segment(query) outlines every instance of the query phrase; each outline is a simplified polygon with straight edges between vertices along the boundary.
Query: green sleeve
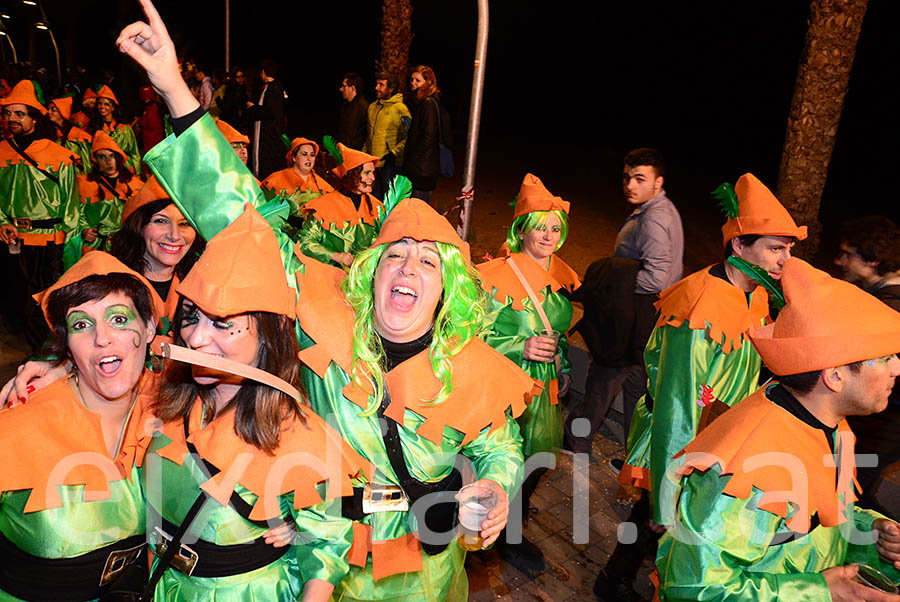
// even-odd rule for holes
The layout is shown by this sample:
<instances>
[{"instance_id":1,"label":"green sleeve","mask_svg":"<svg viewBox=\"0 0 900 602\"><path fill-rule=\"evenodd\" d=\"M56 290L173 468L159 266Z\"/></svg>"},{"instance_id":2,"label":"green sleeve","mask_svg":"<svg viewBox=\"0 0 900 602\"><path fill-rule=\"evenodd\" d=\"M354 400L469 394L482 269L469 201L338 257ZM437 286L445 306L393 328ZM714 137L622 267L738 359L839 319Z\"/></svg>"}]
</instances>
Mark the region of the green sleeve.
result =
<instances>
[{"instance_id":1,"label":"green sleeve","mask_svg":"<svg viewBox=\"0 0 900 602\"><path fill-rule=\"evenodd\" d=\"M795 566L803 566L818 571L816 546L807 539L781 545L794 547L790 552L768 545L776 534L785 531L783 518L755 507L761 493L756 489L750 500L734 498L721 493L730 476L720 476L714 469L701 473L692 473L685 481L679 503L679 520L660 542L657 559L660 581L659 599L669 602L682 601L775 602L783 600L803 600L807 602L831 602L831 596L824 578L819 572L797 572Z\"/></svg>"},{"instance_id":2,"label":"green sleeve","mask_svg":"<svg viewBox=\"0 0 900 602\"><path fill-rule=\"evenodd\" d=\"M80 232L79 227L79 220L81 212L81 205L80 196L78 189L75 166L73 164L63 165L58 174L61 198L60 199L62 206L60 216L62 219L62 230L65 234L67 239Z\"/></svg>"},{"instance_id":3,"label":"green sleeve","mask_svg":"<svg viewBox=\"0 0 900 602\"><path fill-rule=\"evenodd\" d=\"M512 309L511 302L503 303L491 296L485 323L491 325L482 333L481 337L488 345L502 354L520 367L524 365L524 346L528 337L519 333L519 323L507 313L517 311Z\"/></svg>"},{"instance_id":4,"label":"green sleeve","mask_svg":"<svg viewBox=\"0 0 900 602\"><path fill-rule=\"evenodd\" d=\"M349 570L347 555L352 543L352 521L340 515L340 504L324 503L292 512L298 533L298 542L292 547L296 554L301 576L304 582L314 579L324 580L336 586L347 574Z\"/></svg>"},{"instance_id":5,"label":"green sleeve","mask_svg":"<svg viewBox=\"0 0 900 602\"><path fill-rule=\"evenodd\" d=\"M873 510L854 507L852 518L856 532L855 536L860 537L863 541L858 541L851 537L848 546L845 563L859 563L866 564L881 571L896 584L900 582L900 570L896 569L893 564L882 560L879 555L875 546L867 536L872 530L872 523L879 518L889 518Z\"/></svg>"},{"instance_id":6,"label":"green sleeve","mask_svg":"<svg viewBox=\"0 0 900 602\"><path fill-rule=\"evenodd\" d=\"M569 346L566 334L561 332L559 342L559 351L561 363L560 374L570 374L572 369L572 364L568 357L568 350Z\"/></svg>"},{"instance_id":7,"label":"green sleeve","mask_svg":"<svg viewBox=\"0 0 900 602\"><path fill-rule=\"evenodd\" d=\"M308 215L299 234L299 242L301 251L306 255L327 264L335 265L331 258L334 252L325 247L322 243L325 236L325 230L320 221L313 215Z\"/></svg>"},{"instance_id":8,"label":"green sleeve","mask_svg":"<svg viewBox=\"0 0 900 602\"><path fill-rule=\"evenodd\" d=\"M517 422L508 415L506 424L489 433L487 428L483 429L477 437L462 448L463 455L472 460L478 479L490 479L502 486L511 500L521 486L523 469L522 440Z\"/></svg>"},{"instance_id":9,"label":"green sleeve","mask_svg":"<svg viewBox=\"0 0 900 602\"><path fill-rule=\"evenodd\" d=\"M117 142L127 158L125 166L131 168L134 174L140 175L141 171L141 156L134 131L129 125L118 129L119 134Z\"/></svg>"}]
</instances>

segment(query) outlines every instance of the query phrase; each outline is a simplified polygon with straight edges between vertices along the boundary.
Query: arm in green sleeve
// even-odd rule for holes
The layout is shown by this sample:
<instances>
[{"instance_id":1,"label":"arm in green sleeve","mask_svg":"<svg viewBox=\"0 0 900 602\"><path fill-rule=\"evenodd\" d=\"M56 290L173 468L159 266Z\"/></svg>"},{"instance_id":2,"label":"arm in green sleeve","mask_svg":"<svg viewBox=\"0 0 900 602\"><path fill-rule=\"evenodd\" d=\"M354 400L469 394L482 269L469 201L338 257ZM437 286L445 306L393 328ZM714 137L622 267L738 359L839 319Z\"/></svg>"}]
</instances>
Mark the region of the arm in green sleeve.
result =
<instances>
[{"instance_id":1,"label":"arm in green sleeve","mask_svg":"<svg viewBox=\"0 0 900 602\"><path fill-rule=\"evenodd\" d=\"M519 333L517 321L510 303L502 303L492 296L489 303L489 311L484 322L490 326L481 334L481 338L490 346L505 356L519 366L523 366L525 362L524 357L524 345L528 337Z\"/></svg>"},{"instance_id":2,"label":"arm in green sleeve","mask_svg":"<svg viewBox=\"0 0 900 602\"><path fill-rule=\"evenodd\" d=\"M810 602L831 602L831 596L824 578L820 573L800 573L786 564L780 564L774 559L782 550L768 546L775 534L786 529L782 517L755 508L761 493L756 489L750 499L737 499L721 493L731 476L720 476L714 469L702 473L693 473L685 479L679 505L679 520L661 541L657 561L660 579L660 598L665 601L772 602L783 600L802 600ZM814 546L807 540L782 545L809 546L811 554L815 554ZM770 571L758 570L759 566L767 564Z\"/></svg>"},{"instance_id":3,"label":"arm in green sleeve","mask_svg":"<svg viewBox=\"0 0 900 602\"><path fill-rule=\"evenodd\" d=\"M62 230L65 234L67 239L80 232L80 221L82 205L78 188L75 168L73 164L62 166L58 174L62 205L60 215L62 219Z\"/></svg>"},{"instance_id":4,"label":"arm in green sleeve","mask_svg":"<svg viewBox=\"0 0 900 602\"><path fill-rule=\"evenodd\" d=\"M324 502L318 505L300 510L292 510L298 533L298 542L293 547L304 582L319 578L336 586L345 577L349 570L347 555L352 543L352 521L339 515L340 504L328 504ZM331 509L337 509L336 515Z\"/></svg>"},{"instance_id":5,"label":"arm in green sleeve","mask_svg":"<svg viewBox=\"0 0 900 602\"><path fill-rule=\"evenodd\" d=\"M517 422L509 415L506 424L489 433L487 428L483 429L477 437L462 448L463 455L472 460L478 479L489 479L498 483L506 492L511 500L521 486L523 469L522 440Z\"/></svg>"},{"instance_id":6,"label":"arm in green sleeve","mask_svg":"<svg viewBox=\"0 0 900 602\"><path fill-rule=\"evenodd\" d=\"M171 135L148 152L145 161L174 201L204 239L208 240L241 215L245 202L258 207L267 201L265 196L251 173L235 154L209 115L205 114L178 137Z\"/></svg>"},{"instance_id":7,"label":"arm in green sleeve","mask_svg":"<svg viewBox=\"0 0 900 602\"><path fill-rule=\"evenodd\" d=\"M141 157L135 134L133 129L129 126L121 129L119 144L120 147L127 157L126 166L131 168L134 174L140 175L141 171Z\"/></svg>"},{"instance_id":8,"label":"arm in green sleeve","mask_svg":"<svg viewBox=\"0 0 900 602\"><path fill-rule=\"evenodd\" d=\"M569 346L566 334L565 333L561 333L559 341L559 351L561 363L560 374L570 374L572 369L572 364L568 357L568 352Z\"/></svg>"},{"instance_id":9,"label":"arm in green sleeve","mask_svg":"<svg viewBox=\"0 0 900 602\"><path fill-rule=\"evenodd\" d=\"M322 243L325 235L325 230L321 223L316 219L314 215L308 215L304 224L299 233L299 242L301 251L306 255L327 264L334 265L331 259L334 252L325 247Z\"/></svg>"}]
</instances>

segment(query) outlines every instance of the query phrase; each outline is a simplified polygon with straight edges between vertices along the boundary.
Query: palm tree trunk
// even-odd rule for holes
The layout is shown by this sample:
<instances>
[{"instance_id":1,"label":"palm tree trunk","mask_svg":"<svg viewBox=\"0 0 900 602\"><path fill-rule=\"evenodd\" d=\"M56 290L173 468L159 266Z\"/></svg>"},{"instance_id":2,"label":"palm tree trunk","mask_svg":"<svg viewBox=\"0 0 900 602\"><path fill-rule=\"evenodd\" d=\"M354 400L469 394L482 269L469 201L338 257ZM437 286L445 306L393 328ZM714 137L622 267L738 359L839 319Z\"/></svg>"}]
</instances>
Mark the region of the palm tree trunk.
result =
<instances>
[{"instance_id":1,"label":"palm tree trunk","mask_svg":"<svg viewBox=\"0 0 900 602\"><path fill-rule=\"evenodd\" d=\"M381 35L382 40L381 57L377 66L379 71L385 71L395 74L400 78L401 82L405 81L407 71L409 64L409 50L412 39L411 24L412 7L410 0L384 0Z\"/></svg>"},{"instance_id":2,"label":"palm tree trunk","mask_svg":"<svg viewBox=\"0 0 900 602\"><path fill-rule=\"evenodd\" d=\"M790 110L776 191L776 195L799 223L809 226L809 239L800 250L803 256L813 257L818 249L821 225L818 219L820 204L856 50L856 46L869 0L812 0L804 51L801 58Z\"/></svg>"}]
</instances>

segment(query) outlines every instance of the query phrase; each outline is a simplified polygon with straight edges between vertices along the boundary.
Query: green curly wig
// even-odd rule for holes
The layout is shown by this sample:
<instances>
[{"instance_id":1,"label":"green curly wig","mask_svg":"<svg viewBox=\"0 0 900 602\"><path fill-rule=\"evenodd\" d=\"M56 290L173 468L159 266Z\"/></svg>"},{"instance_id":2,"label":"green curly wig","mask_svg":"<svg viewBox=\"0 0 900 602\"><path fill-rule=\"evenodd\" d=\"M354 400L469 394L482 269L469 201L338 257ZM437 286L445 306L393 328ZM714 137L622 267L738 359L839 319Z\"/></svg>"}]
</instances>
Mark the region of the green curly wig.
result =
<instances>
[{"instance_id":1,"label":"green curly wig","mask_svg":"<svg viewBox=\"0 0 900 602\"><path fill-rule=\"evenodd\" d=\"M508 232L506 242L511 252L518 253L522 251L523 247L523 243L518 235L526 235L533 230L541 226L546 226L550 216L554 215L559 219L561 228L561 236L556 248L557 251L564 243L567 237L568 229L568 216L563 210L554 210L552 211L534 211L521 215L514 220Z\"/></svg>"},{"instance_id":2,"label":"green curly wig","mask_svg":"<svg viewBox=\"0 0 900 602\"><path fill-rule=\"evenodd\" d=\"M477 271L466 263L458 248L450 244L435 241L441 261L443 293L434 322L434 335L428 351L433 372L443 386L431 402L437 404L446 399L452 391L452 366L450 361L483 328L487 310L487 295L482 289ZM386 248L391 245L386 243L362 252L356 257L348 275L342 282L341 287L355 313L353 350L352 379L358 386L365 386L366 379L372 379L376 394L363 415L373 415L383 400L383 382L385 354L380 338L376 334L374 320L374 279L376 270Z\"/></svg>"}]
</instances>

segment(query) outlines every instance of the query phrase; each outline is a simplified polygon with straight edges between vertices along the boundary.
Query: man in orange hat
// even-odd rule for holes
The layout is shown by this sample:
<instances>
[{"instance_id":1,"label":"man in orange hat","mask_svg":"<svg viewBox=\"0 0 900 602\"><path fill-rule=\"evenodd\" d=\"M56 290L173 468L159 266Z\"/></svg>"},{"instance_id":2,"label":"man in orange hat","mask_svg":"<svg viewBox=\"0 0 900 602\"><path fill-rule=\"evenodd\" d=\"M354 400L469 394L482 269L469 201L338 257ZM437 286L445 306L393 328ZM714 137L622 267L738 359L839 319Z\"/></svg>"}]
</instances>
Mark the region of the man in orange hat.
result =
<instances>
[{"instance_id":1,"label":"man in orange hat","mask_svg":"<svg viewBox=\"0 0 900 602\"><path fill-rule=\"evenodd\" d=\"M857 600L898 601L900 596L882 593L857 582L856 577L876 582L879 570L888 579L881 587L886 591L900 580L900 525L873 512L856 507L854 438L845 418L883 411L900 368L900 314L851 284L833 278L794 257L783 266L786 305L775 322L751 332L751 339L765 363L780 380L749 396L704 431L676 457L683 488L677 503L677 520L662 540L657 560L661 600Z\"/></svg>"},{"instance_id":2,"label":"man in orange hat","mask_svg":"<svg viewBox=\"0 0 900 602\"><path fill-rule=\"evenodd\" d=\"M262 188L267 192L267 196L279 195L289 202L291 209L292 225L298 228L302 226L301 209L306 203L323 195L334 191L333 187L320 176L316 175L314 168L319 149L318 144L306 138L298 137L293 140L285 158L288 164L287 168L273 173L262 182Z\"/></svg>"},{"instance_id":3,"label":"man in orange hat","mask_svg":"<svg viewBox=\"0 0 900 602\"><path fill-rule=\"evenodd\" d=\"M766 289L728 260L690 275L664 291L655 305L660 313L643 354L648 377L648 391L636 406L628 439L628 454L618 481L649 491L634 505L629 521L639 526L635 543L619 543L604 570L599 574L594 590L600 600L635 597L632 584L645 554L651 551L662 525L671 525L679 480L671 473L672 459L722 409L733 405L757 389L761 360L746 337L750 327L761 326L770 312ZM772 193L752 173L740 177L735 187L724 185L716 193L729 217L722 229L726 256L761 268L760 280L778 280L795 241L807 238L806 226L799 227ZM647 515L652 519L653 532L648 526Z\"/></svg>"},{"instance_id":4,"label":"man in orange hat","mask_svg":"<svg viewBox=\"0 0 900 602\"><path fill-rule=\"evenodd\" d=\"M67 237L75 233L78 224L79 208L75 168L76 157L69 150L40 135L38 126L48 111L38 100L35 85L29 80L21 80L0 103L3 115L13 135L0 143L0 242L9 245L10 253L18 254L18 274L8 274L6 280L14 298L11 321L24 325L26 338L34 351L38 350L48 335L47 327L30 296L52 285L62 273L62 247Z\"/></svg>"}]
</instances>

